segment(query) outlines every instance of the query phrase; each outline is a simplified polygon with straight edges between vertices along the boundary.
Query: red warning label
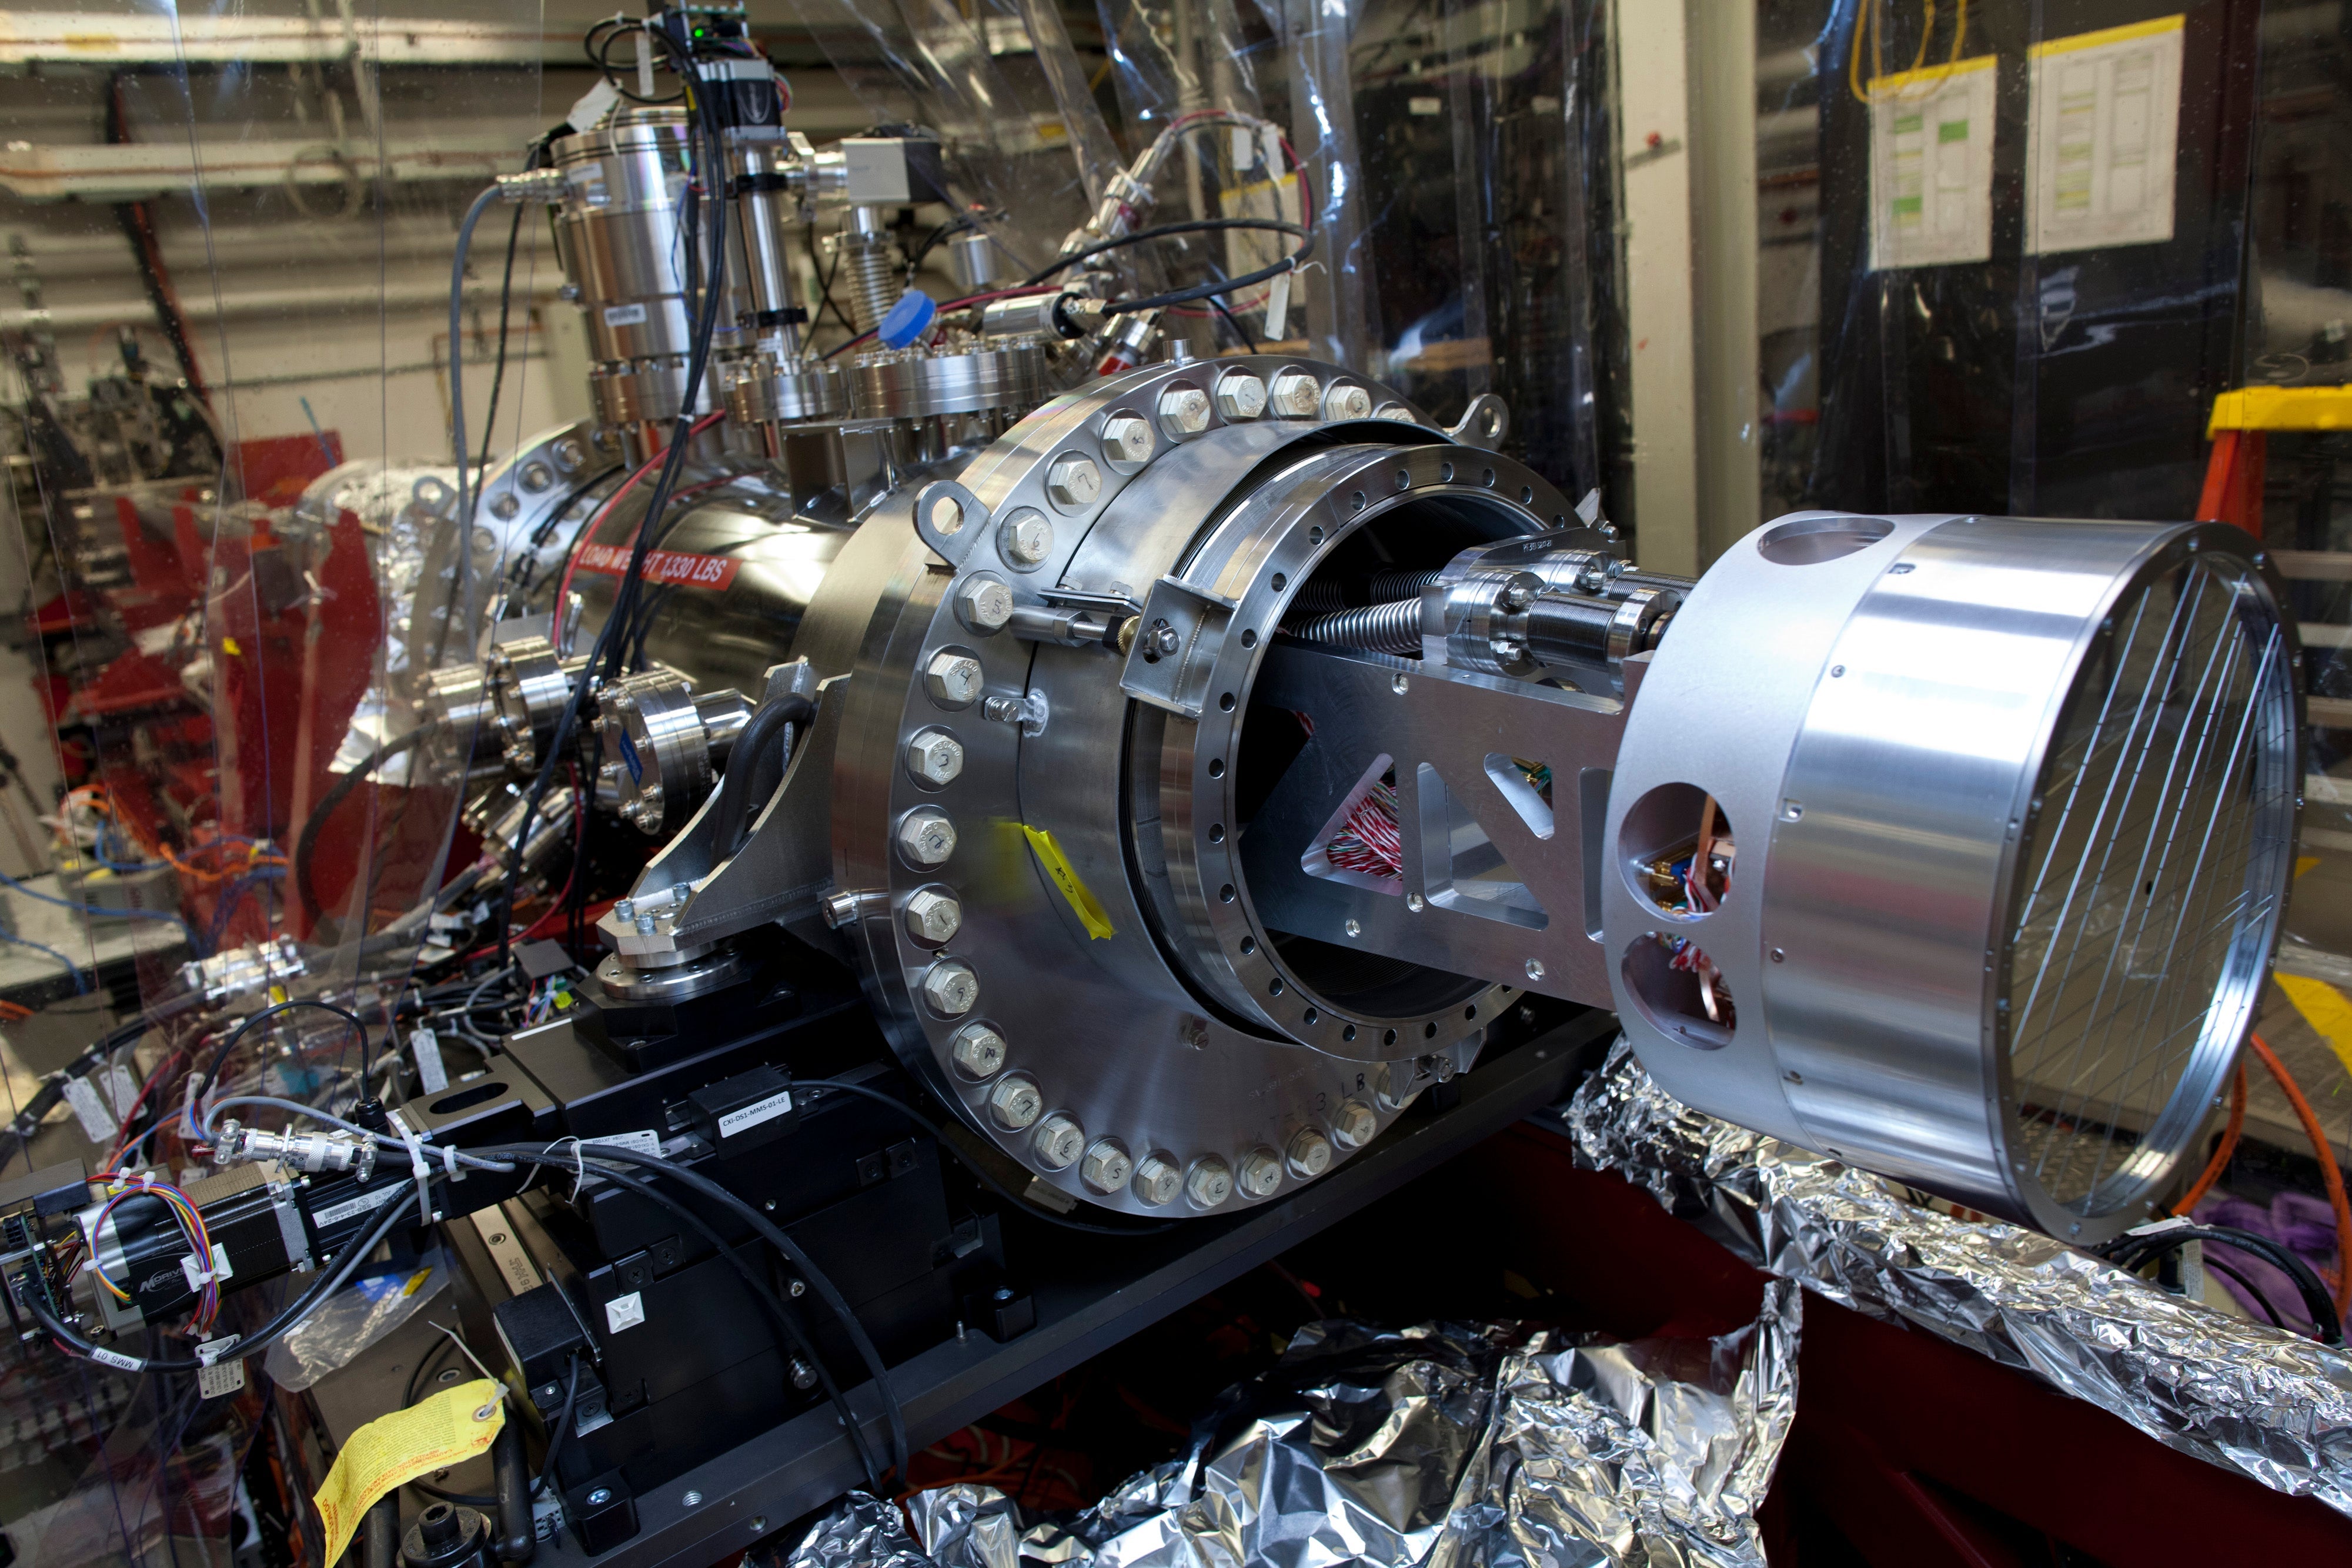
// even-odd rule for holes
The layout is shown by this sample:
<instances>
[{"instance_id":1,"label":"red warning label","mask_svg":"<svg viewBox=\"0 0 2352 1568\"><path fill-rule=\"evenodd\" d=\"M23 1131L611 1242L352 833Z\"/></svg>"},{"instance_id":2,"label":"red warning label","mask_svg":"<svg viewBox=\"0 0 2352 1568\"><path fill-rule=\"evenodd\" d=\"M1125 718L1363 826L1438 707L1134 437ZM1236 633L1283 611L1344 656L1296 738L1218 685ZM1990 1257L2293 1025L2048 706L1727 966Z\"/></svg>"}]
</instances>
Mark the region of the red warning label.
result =
<instances>
[{"instance_id":1,"label":"red warning label","mask_svg":"<svg viewBox=\"0 0 2352 1568\"><path fill-rule=\"evenodd\" d=\"M642 579L650 585L670 584L724 589L731 586L741 563L730 557L656 549L647 552ZM576 570L609 576L625 575L633 552L632 545L589 543L579 550Z\"/></svg>"}]
</instances>

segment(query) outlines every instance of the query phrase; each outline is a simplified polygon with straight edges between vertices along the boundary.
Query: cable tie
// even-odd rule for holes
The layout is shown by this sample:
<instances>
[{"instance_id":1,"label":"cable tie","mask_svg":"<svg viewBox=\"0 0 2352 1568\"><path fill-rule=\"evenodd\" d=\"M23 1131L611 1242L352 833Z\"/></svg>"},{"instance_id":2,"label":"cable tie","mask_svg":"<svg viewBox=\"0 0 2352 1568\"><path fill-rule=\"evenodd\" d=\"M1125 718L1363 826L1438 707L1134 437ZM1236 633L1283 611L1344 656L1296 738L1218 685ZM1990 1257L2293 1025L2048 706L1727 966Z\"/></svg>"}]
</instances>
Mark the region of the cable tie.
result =
<instances>
[{"instance_id":1,"label":"cable tie","mask_svg":"<svg viewBox=\"0 0 2352 1568\"><path fill-rule=\"evenodd\" d=\"M429 1189L430 1169L425 1156L424 1146L418 1135L406 1123L397 1109L387 1112L387 1115L394 1130L398 1132L408 1152L420 1201L420 1214L428 1221L438 1220L440 1217L432 1205Z\"/></svg>"}]
</instances>

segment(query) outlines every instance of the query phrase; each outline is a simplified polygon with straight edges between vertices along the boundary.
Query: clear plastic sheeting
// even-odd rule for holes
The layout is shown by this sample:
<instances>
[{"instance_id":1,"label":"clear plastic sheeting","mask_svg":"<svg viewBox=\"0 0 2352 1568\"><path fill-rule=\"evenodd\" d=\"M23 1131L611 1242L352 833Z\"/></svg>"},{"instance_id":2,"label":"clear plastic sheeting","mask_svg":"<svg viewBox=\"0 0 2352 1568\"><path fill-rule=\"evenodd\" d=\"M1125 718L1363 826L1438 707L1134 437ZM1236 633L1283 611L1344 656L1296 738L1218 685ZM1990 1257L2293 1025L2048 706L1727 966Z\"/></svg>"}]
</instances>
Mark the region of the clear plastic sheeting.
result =
<instances>
[{"instance_id":1,"label":"clear plastic sheeting","mask_svg":"<svg viewBox=\"0 0 2352 1568\"><path fill-rule=\"evenodd\" d=\"M1762 1568L1765 1559L1755 1519L1793 1416L1801 1291L1776 1282L1756 1323L1705 1343L1671 1340L1590 1344L1548 1331L1526 1338L1512 1325L1426 1325L1392 1332L1339 1320L1307 1326L1270 1373L1229 1390L1198 1425L1185 1456L1133 1476L1076 1516L1031 1520L992 1487L956 1483L909 1499L919 1545L893 1506L854 1493L812 1529L787 1559L791 1568L1019 1568L1024 1563L1095 1568L1405 1566Z\"/></svg>"},{"instance_id":2,"label":"clear plastic sheeting","mask_svg":"<svg viewBox=\"0 0 2352 1568\"><path fill-rule=\"evenodd\" d=\"M1621 1040L1605 1064L1559 1112L1583 1165L1621 1173L1751 1263L1874 1318L1913 1325L2031 1374L2123 1419L2162 1443L2294 1495L2309 1495L2352 1517L2352 1357L2279 1330L2238 1320L2173 1295L2041 1234L2004 1223L1958 1221L1908 1201L1878 1177L1691 1110L1660 1090Z\"/></svg>"}]
</instances>

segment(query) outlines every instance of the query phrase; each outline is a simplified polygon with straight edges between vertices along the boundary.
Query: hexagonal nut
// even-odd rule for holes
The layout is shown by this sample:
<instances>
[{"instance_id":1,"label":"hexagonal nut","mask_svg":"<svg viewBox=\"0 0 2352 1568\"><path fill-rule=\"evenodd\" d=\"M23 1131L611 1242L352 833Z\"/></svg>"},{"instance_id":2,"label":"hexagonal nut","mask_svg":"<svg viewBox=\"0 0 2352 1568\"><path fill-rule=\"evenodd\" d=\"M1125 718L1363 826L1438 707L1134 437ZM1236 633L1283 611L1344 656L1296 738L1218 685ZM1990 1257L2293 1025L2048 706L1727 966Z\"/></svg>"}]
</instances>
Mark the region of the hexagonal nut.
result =
<instances>
[{"instance_id":1,"label":"hexagonal nut","mask_svg":"<svg viewBox=\"0 0 2352 1568\"><path fill-rule=\"evenodd\" d=\"M520 513L521 507L520 499L510 492L502 492L492 502L489 508L493 515L502 520L510 520Z\"/></svg>"},{"instance_id":2,"label":"hexagonal nut","mask_svg":"<svg viewBox=\"0 0 2352 1568\"><path fill-rule=\"evenodd\" d=\"M554 474L550 465L541 462L533 461L524 465L520 476L520 484L526 492L536 494L547 490L554 482Z\"/></svg>"},{"instance_id":3,"label":"hexagonal nut","mask_svg":"<svg viewBox=\"0 0 2352 1568\"><path fill-rule=\"evenodd\" d=\"M1418 1069L1410 1062L1381 1063L1375 1075L1376 1091L1381 1103L1391 1112L1401 1111L1416 1096L1420 1089Z\"/></svg>"},{"instance_id":4,"label":"hexagonal nut","mask_svg":"<svg viewBox=\"0 0 2352 1568\"><path fill-rule=\"evenodd\" d=\"M1154 1151L1136 1164L1131 1188L1138 1200L1149 1207L1160 1207L1172 1201L1184 1187L1182 1170L1171 1157Z\"/></svg>"},{"instance_id":5,"label":"hexagonal nut","mask_svg":"<svg viewBox=\"0 0 2352 1568\"><path fill-rule=\"evenodd\" d=\"M1284 1170L1282 1159L1271 1149L1261 1147L1251 1151L1244 1156L1239 1174L1239 1186L1247 1196L1258 1198L1269 1197L1277 1189L1282 1180Z\"/></svg>"},{"instance_id":6,"label":"hexagonal nut","mask_svg":"<svg viewBox=\"0 0 2352 1568\"><path fill-rule=\"evenodd\" d=\"M1333 1136L1339 1145L1351 1150L1361 1147L1376 1137L1380 1130L1378 1115L1370 1105L1360 1100L1350 1099L1341 1103L1334 1116Z\"/></svg>"},{"instance_id":7,"label":"hexagonal nut","mask_svg":"<svg viewBox=\"0 0 2352 1568\"><path fill-rule=\"evenodd\" d=\"M948 1017L956 1017L969 1011L977 1000L979 987L976 975L970 966L958 959L947 958L934 963L922 977L921 988L924 998L936 1012Z\"/></svg>"},{"instance_id":8,"label":"hexagonal nut","mask_svg":"<svg viewBox=\"0 0 2352 1568\"><path fill-rule=\"evenodd\" d=\"M1058 458L1049 467L1046 482L1047 493L1057 505L1068 509L1077 509L1091 506L1102 492L1102 477L1099 466L1089 458L1073 455Z\"/></svg>"},{"instance_id":9,"label":"hexagonal nut","mask_svg":"<svg viewBox=\"0 0 2352 1568\"><path fill-rule=\"evenodd\" d=\"M1311 418L1318 412L1321 402L1321 385L1314 375L1299 371L1287 371L1276 377L1270 391L1269 402L1274 413L1282 418Z\"/></svg>"},{"instance_id":10,"label":"hexagonal nut","mask_svg":"<svg viewBox=\"0 0 2352 1568\"><path fill-rule=\"evenodd\" d=\"M917 942L941 946L954 938L961 926L961 913L960 901L952 894L940 889L919 888L908 897L904 911L905 924L909 936Z\"/></svg>"},{"instance_id":11,"label":"hexagonal nut","mask_svg":"<svg viewBox=\"0 0 2352 1568\"><path fill-rule=\"evenodd\" d=\"M1330 388L1324 401L1326 417L1336 420L1346 419L1364 419L1371 416L1374 404L1369 391L1362 386L1350 383L1339 383Z\"/></svg>"},{"instance_id":12,"label":"hexagonal nut","mask_svg":"<svg viewBox=\"0 0 2352 1568\"><path fill-rule=\"evenodd\" d=\"M984 572L967 577L956 589L953 603L958 621L974 634L985 636L999 632L1008 622L1015 606L1012 589L1001 579ZM1045 548L1050 549L1050 529ZM1045 553L1041 549L1037 559Z\"/></svg>"},{"instance_id":13,"label":"hexagonal nut","mask_svg":"<svg viewBox=\"0 0 2352 1568\"><path fill-rule=\"evenodd\" d=\"M1055 534L1050 519L1035 508L1022 508L1010 515L998 528L999 551L1007 563L1019 570L1031 570L1042 563L1053 549ZM1087 464L1090 472L1094 465Z\"/></svg>"},{"instance_id":14,"label":"hexagonal nut","mask_svg":"<svg viewBox=\"0 0 2352 1568\"><path fill-rule=\"evenodd\" d=\"M1084 1129L1066 1113L1057 1112L1047 1116L1035 1127L1031 1139L1032 1151L1038 1163L1050 1170L1063 1170L1076 1160L1085 1145Z\"/></svg>"},{"instance_id":15,"label":"hexagonal nut","mask_svg":"<svg viewBox=\"0 0 2352 1568\"><path fill-rule=\"evenodd\" d=\"M1139 465L1148 463L1153 455L1157 438L1150 423L1139 416L1121 414L1106 421L1103 432L1103 440L1107 455L1118 461Z\"/></svg>"},{"instance_id":16,"label":"hexagonal nut","mask_svg":"<svg viewBox=\"0 0 2352 1568\"><path fill-rule=\"evenodd\" d=\"M906 757L908 769L917 780L935 786L944 786L959 777L964 763L964 748L956 737L942 730L929 729L919 733L908 742Z\"/></svg>"},{"instance_id":17,"label":"hexagonal nut","mask_svg":"<svg viewBox=\"0 0 2352 1568\"><path fill-rule=\"evenodd\" d=\"M1290 1173L1303 1179L1313 1179L1329 1169L1335 1156L1331 1143L1318 1129L1303 1128L1289 1140L1286 1153Z\"/></svg>"},{"instance_id":18,"label":"hexagonal nut","mask_svg":"<svg viewBox=\"0 0 2352 1568\"><path fill-rule=\"evenodd\" d=\"M1258 375L1244 371L1231 371L1219 378L1215 384L1214 396L1219 412L1228 420L1255 419L1264 413L1267 401L1266 384Z\"/></svg>"},{"instance_id":19,"label":"hexagonal nut","mask_svg":"<svg viewBox=\"0 0 2352 1568\"><path fill-rule=\"evenodd\" d=\"M926 665L924 676L926 691L937 705L957 709L968 706L979 698L985 685L984 671L977 659L971 654L942 649L933 654Z\"/></svg>"},{"instance_id":20,"label":"hexagonal nut","mask_svg":"<svg viewBox=\"0 0 2352 1568\"><path fill-rule=\"evenodd\" d=\"M920 868L930 868L945 862L952 854L957 845L957 833L952 821L944 811L923 806L907 813L898 825L897 838L901 855L911 864Z\"/></svg>"},{"instance_id":21,"label":"hexagonal nut","mask_svg":"<svg viewBox=\"0 0 2352 1568\"><path fill-rule=\"evenodd\" d=\"M1013 1075L1001 1080L990 1092L987 1103L992 1121L1007 1131L1022 1131L1035 1123L1043 1109L1042 1094L1034 1082L1023 1076Z\"/></svg>"},{"instance_id":22,"label":"hexagonal nut","mask_svg":"<svg viewBox=\"0 0 2352 1568\"><path fill-rule=\"evenodd\" d=\"M993 1077L1003 1068L1008 1053L1007 1044L1000 1033L987 1024L975 1022L964 1025L953 1036L950 1054L958 1070L977 1081Z\"/></svg>"},{"instance_id":23,"label":"hexagonal nut","mask_svg":"<svg viewBox=\"0 0 2352 1568\"><path fill-rule=\"evenodd\" d=\"M1198 1208L1210 1209L1221 1205L1232 1195L1234 1184L1231 1169L1222 1158L1214 1155L1205 1155L1194 1162L1185 1181L1185 1192L1191 1202Z\"/></svg>"},{"instance_id":24,"label":"hexagonal nut","mask_svg":"<svg viewBox=\"0 0 2352 1568\"><path fill-rule=\"evenodd\" d=\"M557 468L567 474L576 471L587 462L586 446L577 438L568 436L557 441L550 451Z\"/></svg>"},{"instance_id":25,"label":"hexagonal nut","mask_svg":"<svg viewBox=\"0 0 2352 1568\"><path fill-rule=\"evenodd\" d=\"M1213 407L1208 394L1196 388L1180 387L1163 392L1158 403L1158 414L1162 426L1171 435L1193 435L1207 430Z\"/></svg>"},{"instance_id":26,"label":"hexagonal nut","mask_svg":"<svg viewBox=\"0 0 2352 1568\"><path fill-rule=\"evenodd\" d=\"M1115 1194L1127 1186L1136 1164L1125 1149L1116 1139L1097 1139L1087 1149L1080 1173L1082 1181L1090 1190L1106 1195Z\"/></svg>"}]
</instances>

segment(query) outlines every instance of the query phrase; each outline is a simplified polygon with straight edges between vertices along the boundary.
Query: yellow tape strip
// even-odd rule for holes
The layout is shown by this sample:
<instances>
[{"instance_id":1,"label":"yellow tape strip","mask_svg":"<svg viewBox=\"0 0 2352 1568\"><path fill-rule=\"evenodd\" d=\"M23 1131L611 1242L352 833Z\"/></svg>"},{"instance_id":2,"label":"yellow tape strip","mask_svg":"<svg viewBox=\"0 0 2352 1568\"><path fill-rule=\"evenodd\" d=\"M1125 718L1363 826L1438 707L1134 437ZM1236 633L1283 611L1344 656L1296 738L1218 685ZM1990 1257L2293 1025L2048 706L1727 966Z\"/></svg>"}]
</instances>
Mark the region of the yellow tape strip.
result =
<instances>
[{"instance_id":1,"label":"yellow tape strip","mask_svg":"<svg viewBox=\"0 0 2352 1568\"><path fill-rule=\"evenodd\" d=\"M1105 939L1117 935L1106 910L1071 864L1051 831L1023 824L1023 831L1045 872L1060 892L1092 939Z\"/></svg>"},{"instance_id":2,"label":"yellow tape strip","mask_svg":"<svg viewBox=\"0 0 2352 1568\"><path fill-rule=\"evenodd\" d=\"M2030 57L2042 57L2182 30L2185 23L2184 13L2049 40L2032 46L2029 51Z\"/></svg>"},{"instance_id":3,"label":"yellow tape strip","mask_svg":"<svg viewBox=\"0 0 2352 1568\"><path fill-rule=\"evenodd\" d=\"M2328 431L2352 428L2352 385L2302 387L2249 387L2217 394L2209 421L2208 438L2221 431Z\"/></svg>"},{"instance_id":4,"label":"yellow tape strip","mask_svg":"<svg viewBox=\"0 0 2352 1568\"><path fill-rule=\"evenodd\" d=\"M1985 55L1869 78L1865 89L1874 97L1919 85L1932 85L1959 76L1993 69L1997 64L1997 56Z\"/></svg>"},{"instance_id":5,"label":"yellow tape strip","mask_svg":"<svg viewBox=\"0 0 2352 1568\"><path fill-rule=\"evenodd\" d=\"M431 1396L410 1408L382 1416L356 1429L341 1448L315 1500L327 1538L326 1563L337 1563L369 1508L391 1490L429 1472L486 1451L504 1424L503 1385L490 1379L478 1379Z\"/></svg>"},{"instance_id":6,"label":"yellow tape strip","mask_svg":"<svg viewBox=\"0 0 2352 1568\"><path fill-rule=\"evenodd\" d=\"M2348 1073L2352 1075L2352 1002L2328 982L2299 975L2275 972L2273 977L2307 1022L2330 1046Z\"/></svg>"}]
</instances>

